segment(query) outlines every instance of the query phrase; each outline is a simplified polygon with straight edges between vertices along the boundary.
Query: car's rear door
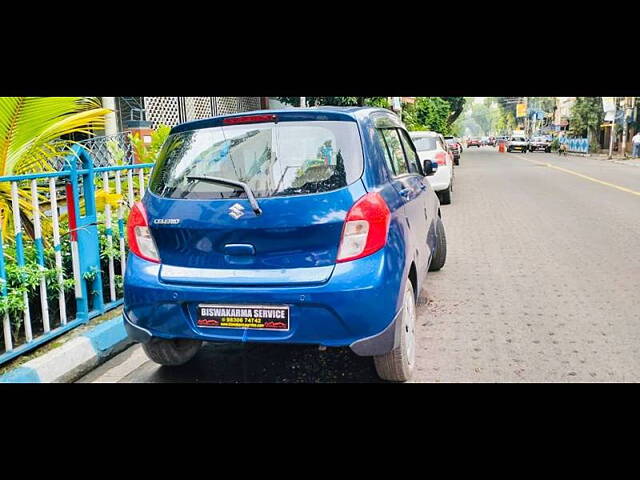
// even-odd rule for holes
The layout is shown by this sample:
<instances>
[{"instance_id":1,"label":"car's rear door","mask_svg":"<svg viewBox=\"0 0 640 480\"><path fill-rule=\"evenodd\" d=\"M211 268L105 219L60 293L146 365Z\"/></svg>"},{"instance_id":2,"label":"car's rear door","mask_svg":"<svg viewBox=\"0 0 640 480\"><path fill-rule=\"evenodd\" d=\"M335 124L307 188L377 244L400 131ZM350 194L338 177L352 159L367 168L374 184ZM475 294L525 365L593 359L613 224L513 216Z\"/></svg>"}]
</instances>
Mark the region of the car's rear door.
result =
<instances>
[{"instance_id":1,"label":"car's rear door","mask_svg":"<svg viewBox=\"0 0 640 480\"><path fill-rule=\"evenodd\" d=\"M381 130L387 149L392 160L393 178L393 186L399 193L405 204L405 212L411 233L412 243L417 251L417 266L420 274L425 273L431 251L428 247L428 214L426 197L429 193L430 187L427 182L423 182L424 177L418 156L406 132L400 128L389 128Z\"/></svg>"}]
</instances>

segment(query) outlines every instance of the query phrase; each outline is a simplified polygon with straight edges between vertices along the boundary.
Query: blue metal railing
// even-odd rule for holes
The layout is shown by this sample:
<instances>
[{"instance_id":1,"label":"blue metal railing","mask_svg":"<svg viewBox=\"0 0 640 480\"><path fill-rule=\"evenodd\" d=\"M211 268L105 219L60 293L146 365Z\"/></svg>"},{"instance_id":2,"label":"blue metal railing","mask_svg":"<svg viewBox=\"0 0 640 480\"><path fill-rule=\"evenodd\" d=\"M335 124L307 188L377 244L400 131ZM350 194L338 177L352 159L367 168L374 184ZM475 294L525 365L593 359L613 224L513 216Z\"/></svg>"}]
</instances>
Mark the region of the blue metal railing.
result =
<instances>
[{"instance_id":1,"label":"blue metal railing","mask_svg":"<svg viewBox=\"0 0 640 480\"><path fill-rule=\"evenodd\" d=\"M0 365L120 305L123 300L116 287L118 278L124 275L126 252L124 226L129 207L145 193L145 176L154 164L137 164L94 168L94 158L88 150L77 144L65 159L62 171L0 177L0 185L10 185L3 190L11 193L10 210L0 222L0 299L3 312L0 316L3 326L0 342ZM4 223L12 224L13 235L2 228ZM68 292L72 278L73 290Z\"/></svg>"},{"instance_id":2,"label":"blue metal railing","mask_svg":"<svg viewBox=\"0 0 640 480\"><path fill-rule=\"evenodd\" d=\"M567 148L569 152L582 153L589 153L589 142L587 138L576 138L560 137L559 140L560 144L566 144L568 148Z\"/></svg>"}]
</instances>

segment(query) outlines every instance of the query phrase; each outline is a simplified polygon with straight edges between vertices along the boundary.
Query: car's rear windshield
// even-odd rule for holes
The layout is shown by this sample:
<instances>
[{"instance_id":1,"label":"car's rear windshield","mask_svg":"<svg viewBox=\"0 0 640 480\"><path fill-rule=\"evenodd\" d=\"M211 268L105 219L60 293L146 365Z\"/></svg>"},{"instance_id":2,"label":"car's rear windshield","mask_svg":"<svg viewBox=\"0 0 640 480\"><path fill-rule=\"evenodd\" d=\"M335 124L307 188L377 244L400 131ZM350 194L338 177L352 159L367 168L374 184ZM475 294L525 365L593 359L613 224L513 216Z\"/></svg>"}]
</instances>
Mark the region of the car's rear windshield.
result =
<instances>
[{"instance_id":1,"label":"car's rear windshield","mask_svg":"<svg viewBox=\"0 0 640 480\"><path fill-rule=\"evenodd\" d=\"M361 177L363 169L363 157L357 123L344 121L309 121L305 122L287 122L225 126L181 132L169 136L159 156L149 184L150 191L157 195L170 198L193 199L230 198L247 196L241 189L189 178L195 176L215 177L244 182L249 186L256 197L287 196L326 192L350 185Z\"/></svg>"},{"instance_id":2,"label":"car's rear windshield","mask_svg":"<svg viewBox=\"0 0 640 480\"><path fill-rule=\"evenodd\" d=\"M412 142L413 140L414 145L418 151L435 150L437 147L436 141L436 137L430 136L432 137L420 137L416 138L412 137Z\"/></svg>"},{"instance_id":3,"label":"car's rear windshield","mask_svg":"<svg viewBox=\"0 0 640 480\"><path fill-rule=\"evenodd\" d=\"M521 137L514 137L513 136L512 141L517 142L524 142L526 141L525 138Z\"/></svg>"},{"instance_id":4,"label":"car's rear windshield","mask_svg":"<svg viewBox=\"0 0 640 480\"><path fill-rule=\"evenodd\" d=\"M451 144L456 143L458 142L453 138L446 138L445 140L447 144Z\"/></svg>"}]
</instances>

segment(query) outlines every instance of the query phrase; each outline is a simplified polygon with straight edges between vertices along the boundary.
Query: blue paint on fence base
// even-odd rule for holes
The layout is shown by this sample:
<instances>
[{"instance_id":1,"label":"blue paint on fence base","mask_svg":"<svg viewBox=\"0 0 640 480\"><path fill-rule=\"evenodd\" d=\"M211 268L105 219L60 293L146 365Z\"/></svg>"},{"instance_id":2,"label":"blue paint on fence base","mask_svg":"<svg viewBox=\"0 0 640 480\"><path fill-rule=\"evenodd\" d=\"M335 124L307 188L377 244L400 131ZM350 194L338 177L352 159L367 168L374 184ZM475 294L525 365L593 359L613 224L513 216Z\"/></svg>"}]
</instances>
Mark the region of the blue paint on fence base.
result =
<instances>
[{"instance_id":1,"label":"blue paint on fence base","mask_svg":"<svg viewBox=\"0 0 640 480\"><path fill-rule=\"evenodd\" d=\"M98 356L103 356L109 353L112 348L121 342L127 339L127 334L124 325L122 316L118 316L118 317L103 323L84 335L86 337L90 340L92 345Z\"/></svg>"},{"instance_id":2,"label":"blue paint on fence base","mask_svg":"<svg viewBox=\"0 0 640 480\"><path fill-rule=\"evenodd\" d=\"M30 368L24 367L20 367L0 377L0 383L40 383L40 378L36 371Z\"/></svg>"},{"instance_id":3,"label":"blue paint on fence base","mask_svg":"<svg viewBox=\"0 0 640 480\"><path fill-rule=\"evenodd\" d=\"M123 317L120 315L97 326L82 335L90 341L96 356L100 359L100 363L113 356L115 348L119 346L125 347L133 342L129 339L125 329ZM40 360L36 368L29 368L29 362L1 376L0 383L41 383L40 378L52 378L50 368L57 368L48 361L45 354L44 361ZM66 372L56 372L60 379L82 366L82 362L86 362L86 357L82 355L73 355L72 351L68 351L71 358L77 357L77 361L65 366ZM80 342L75 345L80 348L87 343ZM72 349L76 347L69 345Z\"/></svg>"}]
</instances>

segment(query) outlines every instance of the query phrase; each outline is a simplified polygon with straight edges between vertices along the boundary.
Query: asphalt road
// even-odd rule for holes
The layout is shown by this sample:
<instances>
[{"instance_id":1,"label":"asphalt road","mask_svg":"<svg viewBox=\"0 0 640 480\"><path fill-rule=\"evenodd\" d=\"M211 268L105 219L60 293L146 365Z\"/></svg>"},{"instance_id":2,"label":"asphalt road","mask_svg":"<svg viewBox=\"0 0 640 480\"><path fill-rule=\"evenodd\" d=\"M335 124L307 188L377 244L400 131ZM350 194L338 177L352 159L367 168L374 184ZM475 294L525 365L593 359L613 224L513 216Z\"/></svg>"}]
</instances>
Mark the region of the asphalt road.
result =
<instances>
[{"instance_id":1,"label":"asphalt road","mask_svg":"<svg viewBox=\"0 0 640 480\"><path fill-rule=\"evenodd\" d=\"M417 382L593 382L640 381L640 168L591 158L539 153L501 154L491 147L465 149L456 172L452 204L442 208L448 243L448 260L442 271L429 274L426 289L429 302L419 308ZM354 356L348 349L330 349L322 352L313 347L208 344L189 365L177 368L160 367L146 359L139 346L131 347L79 381L89 382L377 382L371 359Z\"/></svg>"}]
</instances>

